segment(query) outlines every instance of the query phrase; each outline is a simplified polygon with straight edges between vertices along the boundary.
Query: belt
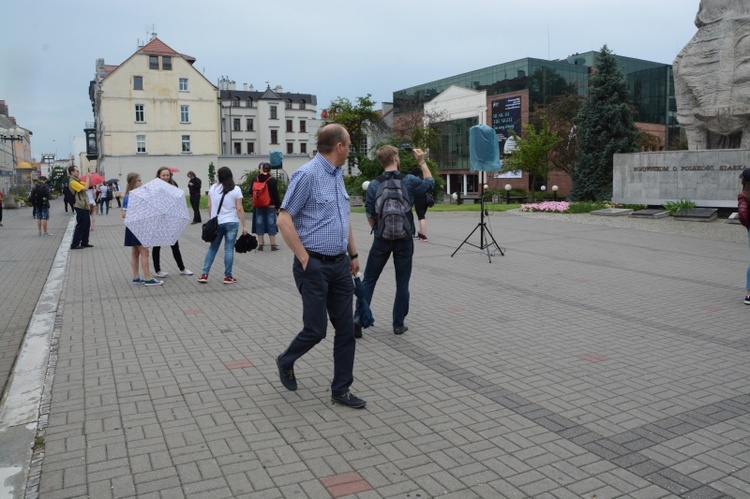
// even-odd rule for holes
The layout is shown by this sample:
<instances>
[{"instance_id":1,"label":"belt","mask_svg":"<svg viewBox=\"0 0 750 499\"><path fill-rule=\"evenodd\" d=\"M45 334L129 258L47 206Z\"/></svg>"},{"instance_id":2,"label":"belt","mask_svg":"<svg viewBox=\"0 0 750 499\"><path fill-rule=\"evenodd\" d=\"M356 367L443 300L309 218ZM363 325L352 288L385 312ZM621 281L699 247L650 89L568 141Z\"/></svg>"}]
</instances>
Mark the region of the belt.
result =
<instances>
[{"instance_id":1,"label":"belt","mask_svg":"<svg viewBox=\"0 0 750 499\"><path fill-rule=\"evenodd\" d=\"M332 256L319 253L307 250L309 256L326 262L335 262L333 263L339 262L346 257L346 253L342 253L338 255L334 255Z\"/></svg>"}]
</instances>

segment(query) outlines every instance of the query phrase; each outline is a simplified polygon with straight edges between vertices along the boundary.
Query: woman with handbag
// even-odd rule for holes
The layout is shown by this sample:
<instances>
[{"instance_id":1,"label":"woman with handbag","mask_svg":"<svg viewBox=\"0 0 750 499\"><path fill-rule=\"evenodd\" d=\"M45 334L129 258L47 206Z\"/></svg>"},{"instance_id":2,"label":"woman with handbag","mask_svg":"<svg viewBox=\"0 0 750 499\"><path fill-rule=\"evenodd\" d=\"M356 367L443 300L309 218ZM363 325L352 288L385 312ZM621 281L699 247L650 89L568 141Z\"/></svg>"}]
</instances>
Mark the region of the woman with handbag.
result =
<instances>
[{"instance_id":1,"label":"woman with handbag","mask_svg":"<svg viewBox=\"0 0 750 499\"><path fill-rule=\"evenodd\" d=\"M172 253L181 275L193 275L193 272L185 267L180 250L178 241L176 241L171 247ZM156 277L161 279L167 277L169 273L161 271L160 260L160 246L156 246L152 248L152 258ZM176 187L177 185L173 178L173 174L169 167L162 167L157 170L156 178L168 183Z\"/></svg>"},{"instance_id":2,"label":"woman with handbag","mask_svg":"<svg viewBox=\"0 0 750 499\"><path fill-rule=\"evenodd\" d=\"M247 233L245 215L242 203L243 196L240 187L234 183L232 171L227 167L222 167L217 171L218 183L211 186L209 190L208 205L209 219L217 217L218 225L218 236L211 242L204 260L202 275L198 278L198 282L203 283L207 282L210 269L223 239L224 243L224 284L234 284L238 280L232 276L234 249L240 222L243 228L242 235Z\"/></svg>"}]
</instances>

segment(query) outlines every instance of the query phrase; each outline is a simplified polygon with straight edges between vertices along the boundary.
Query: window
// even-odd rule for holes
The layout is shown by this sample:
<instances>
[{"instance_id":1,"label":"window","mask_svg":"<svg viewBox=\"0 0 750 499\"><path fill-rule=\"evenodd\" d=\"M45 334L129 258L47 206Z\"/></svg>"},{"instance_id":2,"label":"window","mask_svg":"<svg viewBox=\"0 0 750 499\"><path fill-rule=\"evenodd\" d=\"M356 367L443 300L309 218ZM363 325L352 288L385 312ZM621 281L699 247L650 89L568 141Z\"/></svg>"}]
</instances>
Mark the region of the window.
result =
<instances>
[{"instance_id":1,"label":"window","mask_svg":"<svg viewBox=\"0 0 750 499\"><path fill-rule=\"evenodd\" d=\"M158 70L159 69L159 65L158 56L152 56L154 55L150 56L149 57L149 68L152 69Z\"/></svg>"},{"instance_id":2,"label":"window","mask_svg":"<svg viewBox=\"0 0 750 499\"><path fill-rule=\"evenodd\" d=\"M253 131L254 129L254 120L251 118L247 118L246 121L246 131Z\"/></svg>"},{"instance_id":3,"label":"window","mask_svg":"<svg viewBox=\"0 0 750 499\"><path fill-rule=\"evenodd\" d=\"M183 123L188 123L190 122L189 109L189 105L181 105L180 108L180 122Z\"/></svg>"},{"instance_id":4,"label":"window","mask_svg":"<svg viewBox=\"0 0 750 499\"><path fill-rule=\"evenodd\" d=\"M231 107L240 107L240 101L239 97L234 97L232 102L233 102Z\"/></svg>"},{"instance_id":5,"label":"window","mask_svg":"<svg viewBox=\"0 0 750 499\"><path fill-rule=\"evenodd\" d=\"M277 119L277 106L270 106L270 119Z\"/></svg>"},{"instance_id":6,"label":"window","mask_svg":"<svg viewBox=\"0 0 750 499\"><path fill-rule=\"evenodd\" d=\"M303 154L307 154L307 143L303 142L301 143L300 144L300 153Z\"/></svg>"},{"instance_id":7,"label":"window","mask_svg":"<svg viewBox=\"0 0 750 499\"><path fill-rule=\"evenodd\" d=\"M301 100L299 109L303 110L306 109L306 102L305 100Z\"/></svg>"},{"instance_id":8,"label":"window","mask_svg":"<svg viewBox=\"0 0 750 499\"><path fill-rule=\"evenodd\" d=\"M240 131L240 124L241 120L238 118L234 118L233 121L233 131Z\"/></svg>"},{"instance_id":9,"label":"window","mask_svg":"<svg viewBox=\"0 0 750 499\"><path fill-rule=\"evenodd\" d=\"M306 133L306 121L304 120L300 120L299 127L299 131L302 133Z\"/></svg>"},{"instance_id":10,"label":"window","mask_svg":"<svg viewBox=\"0 0 750 499\"><path fill-rule=\"evenodd\" d=\"M171 56L162 56L162 69L165 70L172 70L172 67Z\"/></svg>"},{"instance_id":11,"label":"window","mask_svg":"<svg viewBox=\"0 0 750 499\"><path fill-rule=\"evenodd\" d=\"M135 122L138 123L143 123L145 122L145 118L144 105L142 104L136 104L135 107Z\"/></svg>"},{"instance_id":12,"label":"window","mask_svg":"<svg viewBox=\"0 0 750 499\"><path fill-rule=\"evenodd\" d=\"M182 135L181 143L182 149L182 154L186 154L191 152L191 146L190 135Z\"/></svg>"},{"instance_id":13,"label":"window","mask_svg":"<svg viewBox=\"0 0 750 499\"><path fill-rule=\"evenodd\" d=\"M251 108L253 107L253 100L251 97L247 97L246 103L246 107Z\"/></svg>"},{"instance_id":14,"label":"window","mask_svg":"<svg viewBox=\"0 0 750 499\"><path fill-rule=\"evenodd\" d=\"M133 79L133 90L143 90L143 77L141 76L134 76Z\"/></svg>"},{"instance_id":15,"label":"window","mask_svg":"<svg viewBox=\"0 0 750 499\"><path fill-rule=\"evenodd\" d=\"M286 121L286 132L293 132L293 120L289 119L287 120Z\"/></svg>"},{"instance_id":16,"label":"window","mask_svg":"<svg viewBox=\"0 0 750 499\"><path fill-rule=\"evenodd\" d=\"M286 104L286 109L292 109L292 101L291 99L287 99Z\"/></svg>"},{"instance_id":17,"label":"window","mask_svg":"<svg viewBox=\"0 0 750 499\"><path fill-rule=\"evenodd\" d=\"M247 154L251 155L256 153L255 152L254 143L252 142L248 142L247 145Z\"/></svg>"},{"instance_id":18,"label":"window","mask_svg":"<svg viewBox=\"0 0 750 499\"><path fill-rule=\"evenodd\" d=\"M226 118L222 118L221 121L221 131L224 132L226 131L226 123L227 119Z\"/></svg>"},{"instance_id":19,"label":"window","mask_svg":"<svg viewBox=\"0 0 750 499\"><path fill-rule=\"evenodd\" d=\"M136 135L136 150L137 154L145 154L146 152L146 136L144 135Z\"/></svg>"},{"instance_id":20,"label":"window","mask_svg":"<svg viewBox=\"0 0 750 499\"><path fill-rule=\"evenodd\" d=\"M271 130L271 144L278 144L278 130Z\"/></svg>"},{"instance_id":21,"label":"window","mask_svg":"<svg viewBox=\"0 0 750 499\"><path fill-rule=\"evenodd\" d=\"M233 147L234 145L234 153L235 155L239 155L242 153L241 150L241 142L234 142Z\"/></svg>"},{"instance_id":22,"label":"window","mask_svg":"<svg viewBox=\"0 0 750 499\"><path fill-rule=\"evenodd\" d=\"M187 91L189 90L188 83L188 78L179 78L179 91Z\"/></svg>"},{"instance_id":23,"label":"window","mask_svg":"<svg viewBox=\"0 0 750 499\"><path fill-rule=\"evenodd\" d=\"M288 142L287 145L286 150L287 154L293 154L294 152L294 143L292 142Z\"/></svg>"}]
</instances>

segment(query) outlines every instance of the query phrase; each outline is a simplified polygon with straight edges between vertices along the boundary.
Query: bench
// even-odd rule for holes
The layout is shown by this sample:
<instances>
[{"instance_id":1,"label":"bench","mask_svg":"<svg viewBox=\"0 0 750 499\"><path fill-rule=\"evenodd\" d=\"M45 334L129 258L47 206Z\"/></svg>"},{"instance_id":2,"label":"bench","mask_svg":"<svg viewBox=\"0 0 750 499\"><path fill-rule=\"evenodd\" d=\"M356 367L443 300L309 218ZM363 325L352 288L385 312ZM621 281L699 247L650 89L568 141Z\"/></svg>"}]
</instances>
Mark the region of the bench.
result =
<instances>
[{"instance_id":1,"label":"bench","mask_svg":"<svg viewBox=\"0 0 750 499\"><path fill-rule=\"evenodd\" d=\"M350 196L350 207L360 207L364 206L363 196Z\"/></svg>"}]
</instances>

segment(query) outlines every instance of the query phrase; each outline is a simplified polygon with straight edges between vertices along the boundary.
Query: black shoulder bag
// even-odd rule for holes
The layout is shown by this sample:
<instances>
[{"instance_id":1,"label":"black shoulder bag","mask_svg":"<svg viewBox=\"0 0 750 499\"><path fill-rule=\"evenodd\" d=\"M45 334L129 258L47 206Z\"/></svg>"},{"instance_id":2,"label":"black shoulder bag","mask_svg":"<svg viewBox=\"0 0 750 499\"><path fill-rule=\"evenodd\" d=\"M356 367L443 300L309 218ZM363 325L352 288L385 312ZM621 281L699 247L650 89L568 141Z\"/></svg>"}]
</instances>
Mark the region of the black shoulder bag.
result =
<instances>
[{"instance_id":1,"label":"black shoulder bag","mask_svg":"<svg viewBox=\"0 0 750 499\"><path fill-rule=\"evenodd\" d=\"M226 193L223 193L217 211L217 215L202 225L202 237L203 241L210 243L214 241L217 238L219 230L218 223L218 215L220 211Z\"/></svg>"}]
</instances>

